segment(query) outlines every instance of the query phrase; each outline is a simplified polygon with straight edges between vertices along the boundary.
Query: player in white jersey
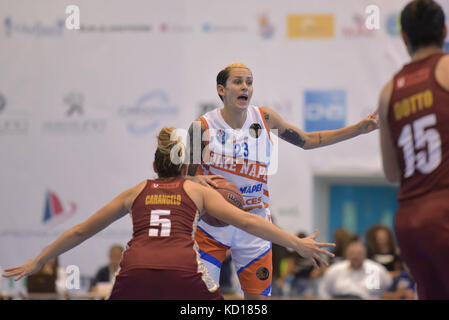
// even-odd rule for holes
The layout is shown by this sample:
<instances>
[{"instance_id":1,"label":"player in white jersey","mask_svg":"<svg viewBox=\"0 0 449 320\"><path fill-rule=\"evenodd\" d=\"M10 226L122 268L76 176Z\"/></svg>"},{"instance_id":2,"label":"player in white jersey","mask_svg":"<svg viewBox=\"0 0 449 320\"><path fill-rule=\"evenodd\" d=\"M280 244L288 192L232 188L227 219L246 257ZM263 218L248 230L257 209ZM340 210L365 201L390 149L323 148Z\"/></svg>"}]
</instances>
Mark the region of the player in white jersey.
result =
<instances>
[{"instance_id":1,"label":"player in white jersey","mask_svg":"<svg viewBox=\"0 0 449 320\"><path fill-rule=\"evenodd\" d=\"M224 108L212 110L196 120L189 129L190 164L188 169L189 179L205 185L217 186L212 179L218 174L234 183L241 190L245 201L244 210L261 216L271 221L269 206L269 195L267 185L267 175L273 145L270 130L277 130L280 138L304 149L311 149L336 143L371 131L377 128L377 113L371 114L356 124L342 129L307 133L286 122L273 110L267 107L256 107L249 104L253 90L253 78L250 69L243 64L235 63L228 66L217 75L217 91L224 104ZM271 243L241 231L233 226L214 226L213 221L204 219L199 222L196 240L199 246L201 257L218 284L221 265L226 255L226 251L230 249L233 262L246 299L263 299L271 294L272 261L271 254Z\"/></svg>"}]
</instances>

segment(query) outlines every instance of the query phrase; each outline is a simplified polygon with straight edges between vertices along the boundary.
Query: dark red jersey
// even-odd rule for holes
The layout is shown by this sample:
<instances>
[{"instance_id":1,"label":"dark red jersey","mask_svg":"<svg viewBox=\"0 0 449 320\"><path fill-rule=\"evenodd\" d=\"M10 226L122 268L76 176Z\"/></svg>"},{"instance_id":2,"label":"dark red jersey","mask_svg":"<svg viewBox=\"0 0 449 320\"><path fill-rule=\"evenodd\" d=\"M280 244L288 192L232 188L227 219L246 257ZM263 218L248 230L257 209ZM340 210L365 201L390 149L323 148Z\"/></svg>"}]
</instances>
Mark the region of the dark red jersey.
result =
<instances>
[{"instance_id":1,"label":"dark red jersey","mask_svg":"<svg viewBox=\"0 0 449 320\"><path fill-rule=\"evenodd\" d=\"M449 188L449 92L440 86L435 77L435 71L437 63L445 54L438 53L418 61L407 64L393 77L394 85L388 111L388 117L389 127L398 160L401 173L401 185L398 197L399 201L411 199L431 192Z\"/></svg>"},{"instance_id":2,"label":"dark red jersey","mask_svg":"<svg viewBox=\"0 0 449 320\"><path fill-rule=\"evenodd\" d=\"M194 240L198 216L198 211L196 206L183 189L185 178L179 177L169 182L160 179L148 180L144 189L137 197L132 206L131 212L133 227L133 236L124 252L121 264L121 273L134 269L140 269L144 268L198 272L198 262L199 258Z\"/></svg>"}]
</instances>

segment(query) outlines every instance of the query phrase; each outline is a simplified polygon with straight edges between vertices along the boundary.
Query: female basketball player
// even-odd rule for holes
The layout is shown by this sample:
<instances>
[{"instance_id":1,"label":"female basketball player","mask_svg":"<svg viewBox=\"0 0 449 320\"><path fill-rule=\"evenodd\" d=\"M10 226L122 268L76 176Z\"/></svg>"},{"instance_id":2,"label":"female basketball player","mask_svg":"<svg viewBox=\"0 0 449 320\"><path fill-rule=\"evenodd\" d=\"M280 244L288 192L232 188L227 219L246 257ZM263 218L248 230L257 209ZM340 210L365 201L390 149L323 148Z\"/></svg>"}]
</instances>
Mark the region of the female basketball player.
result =
<instances>
[{"instance_id":1,"label":"female basketball player","mask_svg":"<svg viewBox=\"0 0 449 320\"><path fill-rule=\"evenodd\" d=\"M402 39L412 59L386 84L380 95L379 104L381 146L384 174L390 182L400 182L400 189L398 195L399 207L395 217L395 231L400 249L401 258L408 266L417 285L419 299L449 299L449 274L448 270L449 254L449 74L449 55L445 54L442 49L447 33L444 11L434 0L415 0L406 5L401 14Z\"/></svg>"},{"instance_id":2,"label":"female basketball player","mask_svg":"<svg viewBox=\"0 0 449 320\"><path fill-rule=\"evenodd\" d=\"M330 145L371 131L377 128L377 113L371 114L357 124L342 129L307 133L288 123L269 107L258 107L250 105L253 89L253 74L245 64L233 63L220 72L217 77L217 92L225 107L210 111L195 121L189 129L190 154L188 174L190 175L189 179L202 184L216 186L213 180L217 175L223 176L241 189L245 200L244 210L260 216L270 222L269 198L267 176L272 146L270 130L277 130L280 138L303 149L311 149ZM196 237L201 253L201 258L217 282L219 277L221 264L225 257L226 250L230 249L233 262L237 271L242 289L247 299L260 299L270 295L272 266L271 257L271 243L241 231L231 226L219 226L211 223L211 218L200 220ZM263 274L269 276L261 276L260 270L265 270ZM226 146L228 142L233 143L230 147ZM261 148L265 152L259 152Z\"/></svg>"},{"instance_id":3,"label":"female basketball player","mask_svg":"<svg viewBox=\"0 0 449 320\"><path fill-rule=\"evenodd\" d=\"M317 261L325 263L320 254L333 255L322 248L335 246L334 244L316 242L317 232L309 238L301 239L285 232L258 216L242 211L225 200L217 191L184 179L181 174L185 173L183 162L177 166L171 159L172 152L177 152L180 159L185 159L185 149L179 137L171 140L174 128L163 128L158 137L158 145L153 166L158 175L158 179L145 181L130 189L126 190L84 222L73 227L64 233L37 256L22 266L5 269L5 277L17 276L15 281L36 272L49 260L73 248L102 230L116 220L130 212L133 224L133 235L123 256L110 299L220 299L221 295L217 285L211 277L199 258L198 248L194 239L199 214L204 209L216 217L257 236L293 249L303 256L309 259L317 266Z\"/></svg>"}]
</instances>

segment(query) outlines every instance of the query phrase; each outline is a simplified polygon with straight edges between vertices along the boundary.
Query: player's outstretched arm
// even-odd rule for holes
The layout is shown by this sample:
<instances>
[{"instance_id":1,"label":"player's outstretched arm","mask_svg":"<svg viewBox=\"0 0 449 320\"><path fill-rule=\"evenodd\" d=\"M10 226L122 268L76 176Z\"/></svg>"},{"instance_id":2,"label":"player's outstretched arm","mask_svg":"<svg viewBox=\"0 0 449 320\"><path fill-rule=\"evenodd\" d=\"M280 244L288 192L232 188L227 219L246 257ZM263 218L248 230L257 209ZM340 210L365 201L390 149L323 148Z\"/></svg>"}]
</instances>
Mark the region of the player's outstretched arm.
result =
<instances>
[{"instance_id":1,"label":"player's outstretched arm","mask_svg":"<svg viewBox=\"0 0 449 320\"><path fill-rule=\"evenodd\" d=\"M229 224L231 224L249 233L288 248L294 249L302 256L312 261L316 269L319 268L317 261L324 265L329 265L319 254L324 254L332 257L335 255L322 248L327 247L335 247L334 243L322 243L315 241L318 234L318 229L312 236L301 239L281 229L259 216L241 210L228 202L216 191L210 188L201 187L203 194L203 208L215 217Z\"/></svg>"},{"instance_id":2,"label":"player's outstretched arm","mask_svg":"<svg viewBox=\"0 0 449 320\"><path fill-rule=\"evenodd\" d=\"M75 247L102 230L115 221L128 213L136 196L144 187L146 182L143 182L135 187L127 190L119 195L105 206L95 213L85 221L73 227L66 231L47 247L35 258L29 260L25 265L5 269L4 277L9 277L16 276L15 281L19 280L24 277L32 274L38 271L47 261Z\"/></svg>"},{"instance_id":3,"label":"player's outstretched arm","mask_svg":"<svg viewBox=\"0 0 449 320\"><path fill-rule=\"evenodd\" d=\"M261 107L267 124L270 129L277 129L280 138L304 149L311 149L334 144L342 141L347 140L362 134L370 132L378 128L378 122L377 111L373 112L356 124L340 129L307 133L296 127L288 123L276 112L272 109L267 107Z\"/></svg>"},{"instance_id":4,"label":"player's outstretched arm","mask_svg":"<svg viewBox=\"0 0 449 320\"><path fill-rule=\"evenodd\" d=\"M390 132L388 126L388 121L387 117L388 111L389 101L393 88L393 81L390 81L383 89L380 95L379 100L379 104L380 132L380 141L384 174L389 181L393 183L400 181L400 171L393 143Z\"/></svg>"}]
</instances>

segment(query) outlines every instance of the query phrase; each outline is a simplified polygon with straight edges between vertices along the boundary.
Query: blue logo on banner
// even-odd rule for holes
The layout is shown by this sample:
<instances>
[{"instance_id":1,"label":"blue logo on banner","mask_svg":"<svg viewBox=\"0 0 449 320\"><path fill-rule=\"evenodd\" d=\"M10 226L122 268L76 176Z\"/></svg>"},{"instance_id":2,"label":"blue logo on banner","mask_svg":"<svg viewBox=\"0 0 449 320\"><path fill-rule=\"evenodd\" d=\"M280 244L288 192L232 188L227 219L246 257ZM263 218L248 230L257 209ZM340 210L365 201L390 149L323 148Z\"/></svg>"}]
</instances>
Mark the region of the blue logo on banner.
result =
<instances>
[{"instance_id":1,"label":"blue logo on banner","mask_svg":"<svg viewBox=\"0 0 449 320\"><path fill-rule=\"evenodd\" d=\"M386 21L386 29L389 35L390 34L392 36L399 36L400 34L400 19L398 14L396 13L392 13L388 15Z\"/></svg>"},{"instance_id":2,"label":"blue logo on banner","mask_svg":"<svg viewBox=\"0 0 449 320\"><path fill-rule=\"evenodd\" d=\"M171 121L178 116L180 110L178 106L171 104L169 97L163 90L155 90L145 94L137 100L135 104L131 106L124 106L119 109L119 115L123 117L127 120L127 128L130 133L137 135L144 135L157 130L169 121Z\"/></svg>"},{"instance_id":3,"label":"blue logo on banner","mask_svg":"<svg viewBox=\"0 0 449 320\"><path fill-rule=\"evenodd\" d=\"M449 42L445 42L444 47L444 51L447 53L449 53Z\"/></svg>"},{"instance_id":4,"label":"blue logo on banner","mask_svg":"<svg viewBox=\"0 0 449 320\"><path fill-rule=\"evenodd\" d=\"M304 116L305 126L304 124L305 131L309 132L313 131L330 130L338 129L346 126L346 92L343 90L333 90L329 91L315 90L309 90L305 92Z\"/></svg>"}]
</instances>

